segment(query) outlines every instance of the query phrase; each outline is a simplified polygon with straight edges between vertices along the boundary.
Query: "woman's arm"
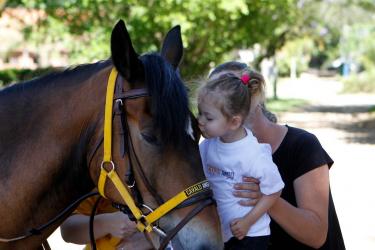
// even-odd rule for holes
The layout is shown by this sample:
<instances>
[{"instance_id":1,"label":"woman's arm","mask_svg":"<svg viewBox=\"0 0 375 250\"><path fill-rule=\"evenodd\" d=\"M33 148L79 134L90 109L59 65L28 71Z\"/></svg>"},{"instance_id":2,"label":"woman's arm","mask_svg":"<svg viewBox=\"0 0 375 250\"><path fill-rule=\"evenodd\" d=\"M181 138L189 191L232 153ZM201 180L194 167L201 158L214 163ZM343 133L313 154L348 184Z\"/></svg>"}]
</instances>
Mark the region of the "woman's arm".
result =
<instances>
[{"instance_id":1,"label":"woman's arm","mask_svg":"<svg viewBox=\"0 0 375 250\"><path fill-rule=\"evenodd\" d=\"M323 165L301 176L294 181L294 184L297 206L296 208L280 197L269 211L270 216L290 235L297 240L311 247L318 248L322 246L326 240L328 229L328 215L329 193L329 172L327 165Z\"/></svg>"},{"instance_id":2,"label":"woman's arm","mask_svg":"<svg viewBox=\"0 0 375 250\"><path fill-rule=\"evenodd\" d=\"M94 234L96 239L109 235L122 239L128 237L136 232L135 223L130 221L128 217L121 212L116 212L112 213L97 214L94 218ZM61 234L63 239L67 242L78 244L86 244L90 242L89 229L89 221L90 217L86 215L80 214L73 214L65 220L61 227Z\"/></svg>"},{"instance_id":3,"label":"woman's arm","mask_svg":"<svg viewBox=\"0 0 375 250\"><path fill-rule=\"evenodd\" d=\"M301 176L294 181L294 185L297 207L294 206L282 198L278 198L269 211L270 216L289 234L294 238L302 243L312 247L318 248L325 242L328 230L328 214L329 192L329 174L327 165L323 165ZM235 197L246 198L239 203L245 206L253 206L259 199L262 195L260 191L258 181L253 178L244 178L244 182L236 184L234 193Z\"/></svg>"}]
</instances>

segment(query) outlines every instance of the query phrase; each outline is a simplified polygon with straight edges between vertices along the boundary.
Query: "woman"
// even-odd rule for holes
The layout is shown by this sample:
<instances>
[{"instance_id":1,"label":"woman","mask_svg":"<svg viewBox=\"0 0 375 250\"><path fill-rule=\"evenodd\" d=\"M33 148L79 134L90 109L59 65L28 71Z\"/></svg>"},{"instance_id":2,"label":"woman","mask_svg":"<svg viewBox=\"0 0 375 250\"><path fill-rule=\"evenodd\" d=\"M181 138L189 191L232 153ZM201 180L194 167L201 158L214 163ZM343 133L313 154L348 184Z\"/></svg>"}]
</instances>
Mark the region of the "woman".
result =
<instances>
[{"instance_id":1,"label":"woman","mask_svg":"<svg viewBox=\"0 0 375 250\"><path fill-rule=\"evenodd\" d=\"M332 165L333 161L321 146L317 138L312 134L304 130L271 122L266 116L265 108L261 105L264 101L264 87L253 95L251 106L246 124L257 138L260 143L267 143L271 145L274 163L277 165L285 186L280 197L270 209L268 214L272 217L271 228L271 236L269 249L323 249L338 250L345 249L344 243L329 187L329 169ZM236 185L235 196L249 199L241 201L242 205L247 206L256 204L260 196L258 181L252 178L244 178L244 182ZM241 73L248 70L250 77L260 75L249 69L246 64L235 62L227 62L216 67L208 78L217 78L226 73Z\"/></svg>"}]
</instances>

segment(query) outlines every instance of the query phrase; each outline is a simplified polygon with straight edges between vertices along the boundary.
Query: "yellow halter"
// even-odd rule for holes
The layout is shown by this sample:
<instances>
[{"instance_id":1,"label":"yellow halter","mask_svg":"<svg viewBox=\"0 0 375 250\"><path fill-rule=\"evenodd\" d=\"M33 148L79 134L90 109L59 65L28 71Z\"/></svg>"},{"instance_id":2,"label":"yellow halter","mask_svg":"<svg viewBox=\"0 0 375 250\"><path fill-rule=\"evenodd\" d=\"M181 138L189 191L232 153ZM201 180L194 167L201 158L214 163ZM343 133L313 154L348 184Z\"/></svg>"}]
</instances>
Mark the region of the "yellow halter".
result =
<instances>
[{"instance_id":1,"label":"yellow halter","mask_svg":"<svg viewBox=\"0 0 375 250\"><path fill-rule=\"evenodd\" d=\"M112 117L113 99L116 79L118 74L117 70L113 68L110 74L108 81L105 106L104 135L104 153L98 185L98 189L100 194L105 198L104 189L107 176L112 182L120 194L125 203L129 208L137 222L137 229L141 232L145 231L150 232L154 229L152 224L173 209L185 201L197 194L206 191L210 189L209 184L207 180L198 183L184 190L169 200L147 215L144 215L140 209L136 206L135 202L128 189L123 183L119 177L115 169L115 165L111 158L112 152L111 150L112 146ZM110 164L112 168L109 172L104 168L104 164Z\"/></svg>"}]
</instances>

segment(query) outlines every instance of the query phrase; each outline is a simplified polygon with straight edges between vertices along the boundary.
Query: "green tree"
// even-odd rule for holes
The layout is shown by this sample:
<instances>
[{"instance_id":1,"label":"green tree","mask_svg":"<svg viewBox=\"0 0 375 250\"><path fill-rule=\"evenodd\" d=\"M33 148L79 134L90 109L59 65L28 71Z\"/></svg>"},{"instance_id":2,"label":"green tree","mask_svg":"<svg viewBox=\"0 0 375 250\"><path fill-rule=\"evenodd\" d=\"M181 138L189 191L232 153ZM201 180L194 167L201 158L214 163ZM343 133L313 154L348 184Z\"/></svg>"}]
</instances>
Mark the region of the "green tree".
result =
<instances>
[{"instance_id":1,"label":"green tree","mask_svg":"<svg viewBox=\"0 0 375 250\"><path fill-rule=\"evenodd\" d=\"M5 6L6 2L6 0L0 0L0 15L2 11Z\"/></svg>"},{"instance_id":2,"label":"green tree","mask_svg":"<svg viewBox=\"0 0 375 250\"><path fill-rule=\"evenodd\" d=\"M274 1L270 0L204 0L146 0L142 1L128 0L29 0L14 0L8 2L8 6L23 6L45 10L48 15L47 19L41 24L45 28L35 27L29 29L30 35L44 29L39 39L47 39L53 33L55 37L57 32L51 32L60 26L60 35L63 37L61 24L69 34L79 38L78 42L68 45L69 50L72 54L72 60L77 63L82 63L90 60L107 58L109 54L109 39L111 30L116 21L121 18L125 20L137 51L144 51L157 50L167 30L177 24L181 24L185 49L185 57L181 68L184 76L195 76L207 73L210 66L221 62L228 53L236 49L248 48L258 43L263 49L259 57L271 56L283 45L291 31L295 31L295 24L299 18L297 0Z\"/></svg>"}]
</instances>

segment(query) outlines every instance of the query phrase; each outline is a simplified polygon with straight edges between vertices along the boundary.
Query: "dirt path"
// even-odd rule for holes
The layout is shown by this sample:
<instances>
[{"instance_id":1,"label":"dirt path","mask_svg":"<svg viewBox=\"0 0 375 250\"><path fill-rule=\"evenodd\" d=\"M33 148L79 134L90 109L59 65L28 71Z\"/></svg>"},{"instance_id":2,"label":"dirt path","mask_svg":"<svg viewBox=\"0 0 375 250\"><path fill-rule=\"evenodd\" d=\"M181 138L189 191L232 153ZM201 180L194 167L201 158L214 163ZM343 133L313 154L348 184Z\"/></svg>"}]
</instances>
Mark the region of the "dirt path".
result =
<instances>
[{"instance_id":1,"label":"dirt path","mask_svg":"<svg viewBox=\"0 0 375 250\"><path fill-rule=\"evenodd\" d=\"M341 83L326 79L319 79L310 75L296 81L282 81L279 86L279 98L300 98L309 100L312 104L298 111L279 114L280 122L303 128L315 134L319 139L322 145L335 161L330 173L331 187L345 242L348 250L375 250L375 216L373 212L375 205L375 197L372 193L375 189L375 114L370 115L367 111L371 106L375 105L375 95L342 95L338 94L341 89Z\"/></svg>"}]
</instances>

